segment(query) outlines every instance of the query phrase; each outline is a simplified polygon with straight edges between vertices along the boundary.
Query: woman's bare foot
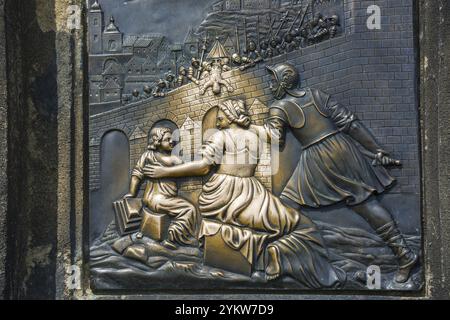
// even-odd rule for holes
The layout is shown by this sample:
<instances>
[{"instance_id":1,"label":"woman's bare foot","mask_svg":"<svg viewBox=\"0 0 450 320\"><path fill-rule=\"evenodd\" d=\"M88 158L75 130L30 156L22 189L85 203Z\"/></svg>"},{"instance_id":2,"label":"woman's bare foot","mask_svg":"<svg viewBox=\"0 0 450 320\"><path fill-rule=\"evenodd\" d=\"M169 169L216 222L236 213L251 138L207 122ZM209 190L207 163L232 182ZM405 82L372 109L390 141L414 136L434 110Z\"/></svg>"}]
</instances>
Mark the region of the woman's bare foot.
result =
<instances>
[{"instance_id":1,"label":"woman's bare foot","mask_svg":"<svg viewBox=\"0 0 450 320\"><path fill-rule=\"evenodd\" d=\"M266 278L268 281L277 279L280 276L281 272L281 268L280 264L279 253L277 248L273 246L270 246L267 250L269 256L268 263L268 264L266 268Z\"/></svg>"}]
</instances>

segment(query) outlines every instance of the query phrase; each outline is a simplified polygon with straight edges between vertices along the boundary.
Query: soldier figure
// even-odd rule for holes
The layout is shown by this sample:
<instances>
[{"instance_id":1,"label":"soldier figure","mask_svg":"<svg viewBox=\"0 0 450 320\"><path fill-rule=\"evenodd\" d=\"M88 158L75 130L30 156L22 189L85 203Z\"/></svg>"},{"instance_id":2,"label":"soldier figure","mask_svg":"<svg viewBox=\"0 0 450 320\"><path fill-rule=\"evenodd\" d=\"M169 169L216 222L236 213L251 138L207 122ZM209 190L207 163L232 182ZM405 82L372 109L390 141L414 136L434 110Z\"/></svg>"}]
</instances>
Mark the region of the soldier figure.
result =
<instances>
[{"instance_id":1,"label":"soldier figure","mask_svg":"<svg viewBox=\"0 0 450 320\"><path fill-rule=\"evenodd\" d=\"M130 103L131 101L131 95L127 94L123 94L125 95L122 95L122 104L124 104L125 105Z\"/></svg>"},{"instance_id":2,"label":"soldier figure","mask_svg":"<svg viewBox=\"0 0 450 320\"><path fill-rule=\"evenodd\" d=\"M330 36L330 38L334 38L336 35L338 31L338 27L340 26L339 21L339 17L335 14L333 15L327 19L327 23L328 29Z\"/></svg>"},{"instance_id":3,"label":"soldier figure","mask_svg":"<svg viewBox=\"0 0 450 320\"><path fill-rule=\"evenodd\" d=\"M261 56L260 56L255 60L252 59L246 56L240 56L239 54L235 53L232 56L232 62L237 65L238 65L240 70L243 71L249 68L256 66L256 63L258 63L262 61L263 60Z\"/></svg>"},{"instance_id":4,"label":"soldier figure","mask_svg":"<svg viewBox=\"0 0 450 320\"><path fill-rule=\"evenodd\" d=\"M201 69L201 65L200 60L193 57L191 61L191 65L188 70L187 78L191 81L198 85L200 83L196 77L199 73L200 75L202 71Z\"/></svg>"},{"instance_id":5,"label":"soldier figure","mask_svg":"<svg viewBox=\"0 0 450 320\"><path fill-rule=\"evenodd\" d=\"M153 90L151 86L149 85L145 85L143 89L144 95L145 93L145 98L148 98L152 96L152 92Z\"/></svg>"},{"instance_id":6,"label":"soldier figure","mask_svg":"<svg viewBox=\"0 0 450 320\"><path fill-rule=\"evenodd\" d=\"M296 30L292 30L285 35L284 38L283 50L287 52L291 52L298 49L299 47L298 43L296 40L297 35Z\"/></svg>"},{"instance_id":7,"label":"soldier figure","mask_svg":"<svg viewBox=\"0 0 450 320\"><path fill-rule=\"evenodd\" d=\"M323 14L317 13L314 17L312 21L310 23L310 40L312 43L316 43L323 39L323 38L329 34L329 32L327 24L325 20L322 15Z\"/></svg>"},{"instance_id":8,"label":"soldier figure","mask_svg":"<svg viewBox=\"0 0 450 320\"><path fill-rule=\"evenodd\" d=\"M169 89L170 90L175 88L175 75L174 75L170 72L166 74L166 79L165 79L167 83L167 89Z\"/></svg>"},{"instance_id":9,"label":"soldier figure","mask_svg":"<svg viewBox=\"0 0 450 320\"><path fill-rule=\"evenodd\" d=\"M158 82L156 88L155 86L155 91L153 92L153 96L156 97L163 97L166 95L165 91L167 87L167 82L162 79L161 78Z\"/></svg>"},{"instance_id":10,"label":"soldier figure","mask_svg":"<svg viewBox=\"0 0 450 320\"><path fill-rule=\"evenodd\" d=\"M252 60L245 56L240 56L239 54L235 53L232 56L232 62L237 65L238 65L240 70L242 71L248 68L255 66L255 64Z\"/></svg>"},{"instance_id":11,"label":"soldier figure","mask_svg":"<svg viewBox=\"0 0 450 320\"><path fill-rule=\"evenodd\" d=\"M257 49L257 47L256 43L252 40L250 40L246 49L244 53L246 54L247 58L255 63L255 64L258 63L263 60L261 56L261 55Z\"/></svg>"},{"instance_id":12,"label":"soldier figure","mask_svg":"<svg viewBox=\"0 0 450 320\"><path fill-rule=\"evenodd\" d=\"M260 43L260 50L261 56L262 58L266 58L267 56L267 51L269 47L268 41L265 39L263 39Z\"/></svg>"},{"instance_id":13,"label":"soldier figure","mask_svg":"<svg viewBox=\"0 0 450 320\"><path fill-rule=\"evenodd\" d=\"M138 89L134 89L132 92L132 102L137 101L139 101L141 97L140 98L140 93Z\"/></svg>"},{"instance_id":14,"label":"soldier figure","mask_svg":"<svg viewBox=\"0 0 450 320\"><path fill-rule=\"evenodd\" d=\"M280 37L279 36L276 36L272 37L269 43L270 47L272 50L272 56L275 56L281 53L282 48L281 47L281 43L282 41Z\"/></svg>"},{"instance_id":15,"label":"soldier figure","mask_svg":"<svg viewBox=\"0 0 450 320\"><path fill-rule=\"evenodd\" d=\"M230 71L231 69L231 67L229 65L230 61L229 58L225 57L220 60L220 64L222 67L222 71L225 72Z\"/></svg>"},{"instance_id":16,"label":"soldier figure","mask_svg":"<svg viewBox=\"0 0 450 320\"><path fill-rule=\"evenodd\" d=\"M302 27L299 31L298 41L300 42L300 46L303 47L305 47L311 44L310 34L309 29L308 27Z\"/></svg>"},{"instance_id":17,"label":"soldier figure","mask_svg":"<svg viewBox=\"0 0 450 320\"><path fill-rule=\"evenodd\" d=\"M186 83L186 78L187 74L186 70L184 66L180 66L179 68L177 80L176 85L177 83L177 87L179 87Z\"/></svg>"},{"instance_id":18,"label":"soldier figure","mask_svg":"<svg viewBox=\"0 0 450 320\"><path fill-rule=\"evenodd\" d=\"M343 203L356 213L363 217L392 250L398 260L399 268L395 276L395 282L404 283L409 279L411 271L418 261L418 257L409 247L388 210L377 200L376 195L380 194L393 185L394 180L383 166L401 163L388 157L388 153L380 146L372 135L351 111L330 99L328 94L312 88L298 89L300 80L298 71L290 64L284 63L268 68L273 77L271 87L273 95L276 100L270 107L270 113L265 125L273 141L284 144L287 129L290 128L293 134L303 147L298 165L282 193L282 197L288 202L307 207L319 208L339 203ZM376 165L372 165L364 155L371 157ZM355 140L366 150L362 151L356 145Z\"/></svg>"}]
</instances>

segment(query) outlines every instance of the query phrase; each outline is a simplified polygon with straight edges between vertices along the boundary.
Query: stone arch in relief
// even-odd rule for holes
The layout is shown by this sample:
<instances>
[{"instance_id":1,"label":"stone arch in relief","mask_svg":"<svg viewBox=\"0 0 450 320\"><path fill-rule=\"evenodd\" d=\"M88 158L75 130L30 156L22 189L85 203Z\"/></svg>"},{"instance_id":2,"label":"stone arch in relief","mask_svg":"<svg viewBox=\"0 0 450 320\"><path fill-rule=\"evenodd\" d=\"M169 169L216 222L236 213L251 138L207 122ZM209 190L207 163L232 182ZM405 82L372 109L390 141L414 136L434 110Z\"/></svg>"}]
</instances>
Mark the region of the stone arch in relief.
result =
<instances>
[{"instance_id":1,"label":"stone arch in relief","mask_svg":"<svg viewBox=\"0 0 450 320\"><path fill-rule=\"evenodd\" d=\"M113 129L105 132L102 136L100 144L100 188L91 193L90 224L90 237L91 241L97 239L104 231L110 223L114 221L114 213L112 203L122 197L127 192L129 183L130 163L130 150L128 137L123 130Z\"/></svg>"}]
</instances>

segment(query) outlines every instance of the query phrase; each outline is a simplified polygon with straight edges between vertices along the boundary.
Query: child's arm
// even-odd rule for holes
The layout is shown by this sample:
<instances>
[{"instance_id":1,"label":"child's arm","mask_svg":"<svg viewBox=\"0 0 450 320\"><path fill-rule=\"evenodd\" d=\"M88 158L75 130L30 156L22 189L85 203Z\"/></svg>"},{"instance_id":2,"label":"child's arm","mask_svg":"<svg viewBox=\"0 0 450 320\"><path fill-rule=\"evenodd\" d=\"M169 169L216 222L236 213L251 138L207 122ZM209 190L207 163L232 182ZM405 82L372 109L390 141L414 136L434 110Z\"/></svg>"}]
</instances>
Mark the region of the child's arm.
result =
<instances>
[{"instance_id":1,"label":"child's arm","mask_svg":"<svg viewBox=\"0 0 450 320\"><path fill-rule=\"evenodd\" d=\"M144 176L143 170L147 156L147 152L145 152L141 157L132 172L132 175L129 189L129 193L128 193L123 197L126 198L132 198L136 197L139 191L142 180Z\"/></svg>"},{"instance_id":2,"label":"child's arm","mask_svg":"<svg viewBox=\"0 0 450 320\"><path fill-rule=\"evenodd\" d=\"M124 197L125 198L135 198L137 195L139 191L141 183L141 179L136 176L133 175L131 179L129 190L129 194L128 192Z\"/></svg>"}]
</instances>

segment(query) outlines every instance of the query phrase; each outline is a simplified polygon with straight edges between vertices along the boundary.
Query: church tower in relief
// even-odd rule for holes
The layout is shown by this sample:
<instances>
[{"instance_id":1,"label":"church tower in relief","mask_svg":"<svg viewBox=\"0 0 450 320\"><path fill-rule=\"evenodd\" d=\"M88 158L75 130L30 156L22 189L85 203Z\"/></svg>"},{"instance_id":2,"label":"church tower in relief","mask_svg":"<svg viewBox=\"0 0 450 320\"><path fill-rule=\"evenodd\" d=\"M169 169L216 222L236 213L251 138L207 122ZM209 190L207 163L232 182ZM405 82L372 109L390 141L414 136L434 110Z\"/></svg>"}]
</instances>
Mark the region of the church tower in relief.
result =
<instances>
[{"instance_id":1,"label":"church tower in relief","mask_svg":"<svg viewBox=\"0 0 450 320\"><path fill-rule=\"evenodd\" d=\"M91 54L101 54L103 51L102 39L103 27L103 13L101 8L97 0L90 6L89 12L89 17L88 21L89 25L89 50Z\"/></svg>"}]
</instances>

